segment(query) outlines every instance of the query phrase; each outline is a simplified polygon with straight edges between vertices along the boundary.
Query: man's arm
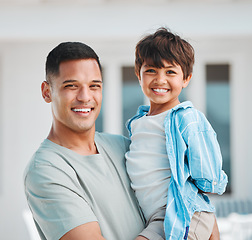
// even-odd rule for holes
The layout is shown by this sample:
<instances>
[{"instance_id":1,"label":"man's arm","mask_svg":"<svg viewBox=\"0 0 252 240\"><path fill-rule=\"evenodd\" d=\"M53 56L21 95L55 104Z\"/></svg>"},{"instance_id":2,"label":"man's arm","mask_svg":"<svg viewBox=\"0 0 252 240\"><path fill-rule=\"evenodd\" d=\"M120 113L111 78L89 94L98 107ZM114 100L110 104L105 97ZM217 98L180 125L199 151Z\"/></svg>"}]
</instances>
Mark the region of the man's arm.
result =
<instances>
[{"instance_id":1,"label":"man's arm","mask_svg":"<svg viewBox=\"0 0 252 240\"><path fill-rule=\"evenodd\" d=\"M68 169L61 167L61 169L50 165L37 164L35 168L34 166L28 173L25 178L25 190L28 203L33 213L33 216L39 227L47 239L72 239L76 240L81 239L91 239L104 240L101 234L100 228L98 224L97 219L86 200L78 194L80 190L75 186L77 185L69 173ZM82 238L76 238L79 234ZM90 238L93 234L94 238Z\"/></svg>"},{"instance_id":2,"label":"man's arm","mask_svg":"<svg viewBox=\"0 0 252 240\"><path fill-rule=\"evenodd\" d=\"M147 222L146 227L139 235L135 240L163 240L165 239L164 226L163 227L165 213L166 207L164 206L156 210L156 211Z\"/></svg>"},{"instance_id":3,"label":"man's arm","mask_svg":"<svg viewBox=\"0 0 252 240\"><path fill-rule=\"evenodd\" d=\"M60 240L104 240L106 239L102 237L100 228L98 222L91 222L79 226L71 230L64 235Z\"/></svg>"},{"instance_id":4,"label":"man's arm","mask_svg":"<svg viewBox=\"0 0 252 240\"><path fill-rule=\"evenodd\" d=\"M135 240L148 240L148 239L142 236L138 236Z\"/></svg>"},{"instance_id":5,"label":"man's arm","mask_svg":"<svg viewBox=\"0 0 252 240\"><path fill-rule=\"evenodd\" d=\"M220 240L220 235L219 230L216 219L215 217L215 221L212 233L209 239L210 240Z\"/></svg>"}]
</instances>

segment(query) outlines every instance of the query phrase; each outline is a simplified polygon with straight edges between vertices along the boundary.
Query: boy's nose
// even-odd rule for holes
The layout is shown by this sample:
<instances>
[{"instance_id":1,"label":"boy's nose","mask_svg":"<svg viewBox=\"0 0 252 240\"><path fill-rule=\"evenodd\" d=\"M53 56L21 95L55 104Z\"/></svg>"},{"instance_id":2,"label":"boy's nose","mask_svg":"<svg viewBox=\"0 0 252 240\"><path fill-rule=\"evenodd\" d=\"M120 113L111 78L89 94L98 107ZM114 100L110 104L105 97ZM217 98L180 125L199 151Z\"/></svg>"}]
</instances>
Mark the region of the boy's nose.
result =
<instances>
[{"instance_id":1,"label":"boy's nose","mask_svg":"<svg viewBox=\"0 0 252 240\"><path fill-rule=\"evenodd\" d=\"M156 82L159 84L162 84L167 82L166 75L164 74L158 74L156 78Z\"/></svg>"}]
</instances>

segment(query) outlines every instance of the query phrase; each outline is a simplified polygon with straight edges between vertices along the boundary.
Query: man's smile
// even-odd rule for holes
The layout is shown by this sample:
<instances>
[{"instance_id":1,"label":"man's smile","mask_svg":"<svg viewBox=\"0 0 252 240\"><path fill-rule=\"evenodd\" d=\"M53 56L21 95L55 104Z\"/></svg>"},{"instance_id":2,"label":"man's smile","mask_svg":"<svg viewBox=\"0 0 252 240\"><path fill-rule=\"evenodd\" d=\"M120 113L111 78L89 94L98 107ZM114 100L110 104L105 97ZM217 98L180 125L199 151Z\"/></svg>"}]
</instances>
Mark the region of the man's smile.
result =
<instances>
[{"instance_id":1,"label":"man's smile","mask_svg":"<svg viewBox=\"0 0 252 240\"><path fill-rule=\"evenodd\" d=\"M91 108L72 108L72 111L80 113L87 113L91 111L93 109Z\"/></svg>"}]
</instances>

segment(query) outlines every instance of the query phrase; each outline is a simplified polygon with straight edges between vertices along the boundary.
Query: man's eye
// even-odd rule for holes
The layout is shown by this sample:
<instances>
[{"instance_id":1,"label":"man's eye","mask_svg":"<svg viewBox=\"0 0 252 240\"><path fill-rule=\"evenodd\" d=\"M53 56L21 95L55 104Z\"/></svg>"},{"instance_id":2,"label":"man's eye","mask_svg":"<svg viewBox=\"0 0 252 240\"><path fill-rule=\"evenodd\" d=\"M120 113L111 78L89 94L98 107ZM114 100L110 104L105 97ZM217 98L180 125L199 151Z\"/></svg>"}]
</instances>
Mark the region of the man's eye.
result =
<instances>
[{"instance_id":1,"label":"man's eye","mask_svg":"<svg viewBox=\"0 0 252 240\"><path fill-rule=\"evenodd\" d=\"M64 88L77 88L77 85L71 84L67 84L69 85L65 85Z\"/></svg>"},{"instance_id":2,"label":"man's eye","mask_svg":"<svg viewBox=\"0 0 252 240\"><path fill-rule=\"evenodd\" d=\"M94 85L90 85L90 88L94 89L101 88L101 85L97 84L92 84Z\"/></svg>"},{"instance_id":3,"label":"man's eye","mask_svg":"<svg viewBox=\"0 0 252 240\"><path fill-rule=\"evenodd\" d=\"M175 72L171 70L170 70L166 72L168 73L166 74L175 74Z\"/></svg>"}]
</instances>

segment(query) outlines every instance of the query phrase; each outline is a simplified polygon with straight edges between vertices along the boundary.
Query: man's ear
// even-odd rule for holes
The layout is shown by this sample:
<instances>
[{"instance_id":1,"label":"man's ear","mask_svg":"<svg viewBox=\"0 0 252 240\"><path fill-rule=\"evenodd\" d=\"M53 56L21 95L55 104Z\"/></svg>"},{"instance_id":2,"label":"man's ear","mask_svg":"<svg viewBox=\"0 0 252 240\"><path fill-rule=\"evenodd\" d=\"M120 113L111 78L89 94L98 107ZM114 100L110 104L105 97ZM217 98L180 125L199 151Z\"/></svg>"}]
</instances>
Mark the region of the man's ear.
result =
<instances>
[{"instance_id":1,"label":"man's ear","mask_svg":"<svg viewBox=\"0 0 252 240\"><path fill-rule=\"evenodd\" d=\"M43 83L42 81L41 88L42 96L44 99L46 103L50 103L51 101L51 89L49 84L47 83L49 82L44 81Z\"/></svg>"},{"instance_id":2,"label":"man's ear","mask_svg":"<svg viewBox=\"0 0 252 240\"><path fill-rule=\"evenodd\" d=\"M183 81L183 86L181 87L186 88L187 87L192 77L192 72L187 78L183 80L184 82Z\"/></svg>"}]
</instances>

